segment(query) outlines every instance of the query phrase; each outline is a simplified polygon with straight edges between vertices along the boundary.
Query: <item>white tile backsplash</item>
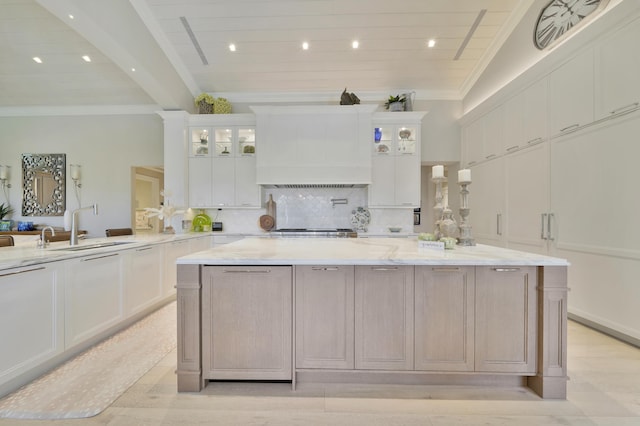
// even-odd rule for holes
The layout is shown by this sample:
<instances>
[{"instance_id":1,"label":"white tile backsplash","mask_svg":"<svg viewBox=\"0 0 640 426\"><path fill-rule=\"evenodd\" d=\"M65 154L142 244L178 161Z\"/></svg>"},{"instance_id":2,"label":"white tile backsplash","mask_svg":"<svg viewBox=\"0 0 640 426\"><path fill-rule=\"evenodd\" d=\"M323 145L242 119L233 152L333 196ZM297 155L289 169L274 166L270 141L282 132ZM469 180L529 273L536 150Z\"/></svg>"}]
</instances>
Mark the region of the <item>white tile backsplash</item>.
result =
<instances>
[{"instance_id":1,"label":"white tile backsplash","mask_svg":"<svg viewBox=\"0 0 640 426\"><path fill-rule=\"evenodd\" d=\"M271 193L276 204L276 228L352 228L351 219L352 211L358 207L367 205L367 188L269 188L263 190L263 199L267 201ZM224 231L234 233L260 233L259 220L260 216L266 213L266 208L260 209L241 209L207 210L213 221L223 222ZM390 209L370 208L371 220L368 232L388 232L388 226L397 226L402 228L403 232L413 232L413 209ZM346 204L332 204L331 199L347 200Z\"/></svg>"}]
</instances>

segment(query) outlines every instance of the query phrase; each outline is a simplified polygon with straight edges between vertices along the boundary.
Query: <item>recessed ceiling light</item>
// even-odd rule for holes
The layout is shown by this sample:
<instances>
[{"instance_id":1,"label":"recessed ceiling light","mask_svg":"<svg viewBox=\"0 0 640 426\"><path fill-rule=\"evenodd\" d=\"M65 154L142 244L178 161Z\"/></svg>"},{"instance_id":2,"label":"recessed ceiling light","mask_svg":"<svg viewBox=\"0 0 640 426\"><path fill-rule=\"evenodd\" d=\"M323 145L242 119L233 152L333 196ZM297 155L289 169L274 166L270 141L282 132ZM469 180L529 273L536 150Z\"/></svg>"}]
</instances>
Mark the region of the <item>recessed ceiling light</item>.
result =
<instances>
[{"instance_id":1,"label":"recessed ceiling light","mask_svg":"<svg viewBox=\"0 0 640 426\"><path fill-rule=\"evenodd\" d=\"M236 51L236 47L235 44L229 44L229 49L231 52L235 52Z\"/></svg>"},{"instance_id":2,"label":"recessed ceiling light","mask_svg":"<svg viewBox=\"0 0 640 426\"><path fill-rule=\"evenodd\" d=\"M352 48L354 49L358 49L359 47L359 42L356 40L355 39L352 43Z\"/></svg>"},{"instance_id":3,"label":"recessed ceiling light","mask_svg":"<svg viewBox=\"0 0 640 426\"><path fill-rule=\"evenodd\" d=\"M133 72L137 71L136 70L136 69L132 67L131 70Z\"/></svg>"},{"instance_id":4,"label":"recessed ceiling light","mask_svg":"<svg viewBox=\"0 0 640 426\"><path fill-rule=\"evenodd\" d=\"M83 55L82 58L85 62L91 62L91 58L87 55Z\"/></svg>"},{"instance_id":5,"label":"recessed ceiling light","mask_svg":"<svg viewBox=\"0 0 640 426\"><path fill-rule=\"evenodd\" d=\"M74 19L74 15L70 14L68 15L69 19L73 20Z\"/></svg>"},{"instance_id":6,"label":"recessed ceiling light","mask_svg":"<svg viewBox=\"0 0 640 426\"><path fill-rule=\"evenodd\" d=\"M307 42L303 42L302 45L302 49L304 50L308 50L309 48L309 43Z\"/></svg>"},{"instance_id":7,"label":"recessed ceiling light","mask_svg":"<svg viewBox=\"0 0 640 426\"><path fill-rule=\"evenodd\" d=\"M37 63L41 64L42 62L41 58L37 57L33 57L32 59Z\"/></svg>"},{"instance_id":8,"label":"recessed ceiling light","mask_svg":"<svg viewBox=\"0 0 640 426\"><path fill-rule=\"evenodd\" d=\"M430 39L427 44L429 48L433 48L435 46L436 42L436 40L434 39Z\"/></svg>"}]
</instances>

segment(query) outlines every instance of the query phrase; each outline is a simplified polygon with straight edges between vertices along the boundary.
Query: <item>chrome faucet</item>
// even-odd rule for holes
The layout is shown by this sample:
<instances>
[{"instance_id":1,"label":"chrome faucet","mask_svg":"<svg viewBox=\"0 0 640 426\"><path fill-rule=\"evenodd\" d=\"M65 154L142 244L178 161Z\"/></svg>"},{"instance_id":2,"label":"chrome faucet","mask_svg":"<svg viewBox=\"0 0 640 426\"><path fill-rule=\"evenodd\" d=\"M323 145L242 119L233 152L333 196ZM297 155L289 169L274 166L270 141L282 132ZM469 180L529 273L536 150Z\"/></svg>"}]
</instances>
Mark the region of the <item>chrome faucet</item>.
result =
<instances>
[{"instance_id":1,"label":"chrome faucet","mask_svg":"<svg viewBox=\"0 0 640 426\"><path fill-rule=\"evenodd\" d=\"M46 247L48 243L45 239L45 232L46 230L50 230L51 232L51 236L55 236L55 231L51 226L47 226L42 229L41 239L38 243L38 247L43 248L45 248Z\"/></svg>"},{"instance_id":2,"label":"chrome faucet","mask_svg":"<svg viewBox=\"0 0 640 426\"><path fill-rule=\"evenodd\" d=\"M73 246L78 245L78 238L77 219L78 215L81 210L93 209L94 215L98 215L98 205L97 203L90 206L78 208L72 212L71 234L70 237L70 245Z\"/></svg>"}]
</instances>

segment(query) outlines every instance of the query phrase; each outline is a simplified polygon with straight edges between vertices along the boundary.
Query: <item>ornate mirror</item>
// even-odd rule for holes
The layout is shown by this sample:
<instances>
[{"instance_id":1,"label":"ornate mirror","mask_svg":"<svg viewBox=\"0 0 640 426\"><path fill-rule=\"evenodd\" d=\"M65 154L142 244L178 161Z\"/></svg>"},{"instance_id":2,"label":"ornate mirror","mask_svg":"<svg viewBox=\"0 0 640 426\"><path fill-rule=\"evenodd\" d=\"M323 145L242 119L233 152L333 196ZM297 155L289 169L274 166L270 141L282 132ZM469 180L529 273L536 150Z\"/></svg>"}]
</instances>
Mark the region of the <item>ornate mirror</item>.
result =
<instances>
[{"instance_id":1,"label":"ornate mirror","mask_svg":"<svg viewBox=\"0 0 640 426\"><path fill-rule=\"evenodd\" d=\"M66 208L65 198L66 166L65 154L22 154L23 192L22 216L63 216Z\"/></svg>"}]
</instances>

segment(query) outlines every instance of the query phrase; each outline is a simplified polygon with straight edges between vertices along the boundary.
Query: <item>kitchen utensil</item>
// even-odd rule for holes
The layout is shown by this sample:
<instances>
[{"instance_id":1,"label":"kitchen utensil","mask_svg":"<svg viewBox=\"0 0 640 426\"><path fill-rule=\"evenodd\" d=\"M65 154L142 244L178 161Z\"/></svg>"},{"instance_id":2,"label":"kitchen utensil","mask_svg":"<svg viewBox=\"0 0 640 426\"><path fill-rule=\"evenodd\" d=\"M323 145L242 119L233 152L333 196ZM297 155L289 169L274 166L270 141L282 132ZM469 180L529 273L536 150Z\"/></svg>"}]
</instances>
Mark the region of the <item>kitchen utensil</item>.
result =
<instances>
[{"instance_id":1,"label":"kitchen utensil","mask_svg":"<svg viewBox=\"0 0 640 426\"><path fill-rule=\"evenodd\" d=\"M260 228L266 231L267 231L271 230L274 226L275 225L275 221L273 217L269 215L264 215L260 216L259 221Z\"/></svg>"}]
</instances>

